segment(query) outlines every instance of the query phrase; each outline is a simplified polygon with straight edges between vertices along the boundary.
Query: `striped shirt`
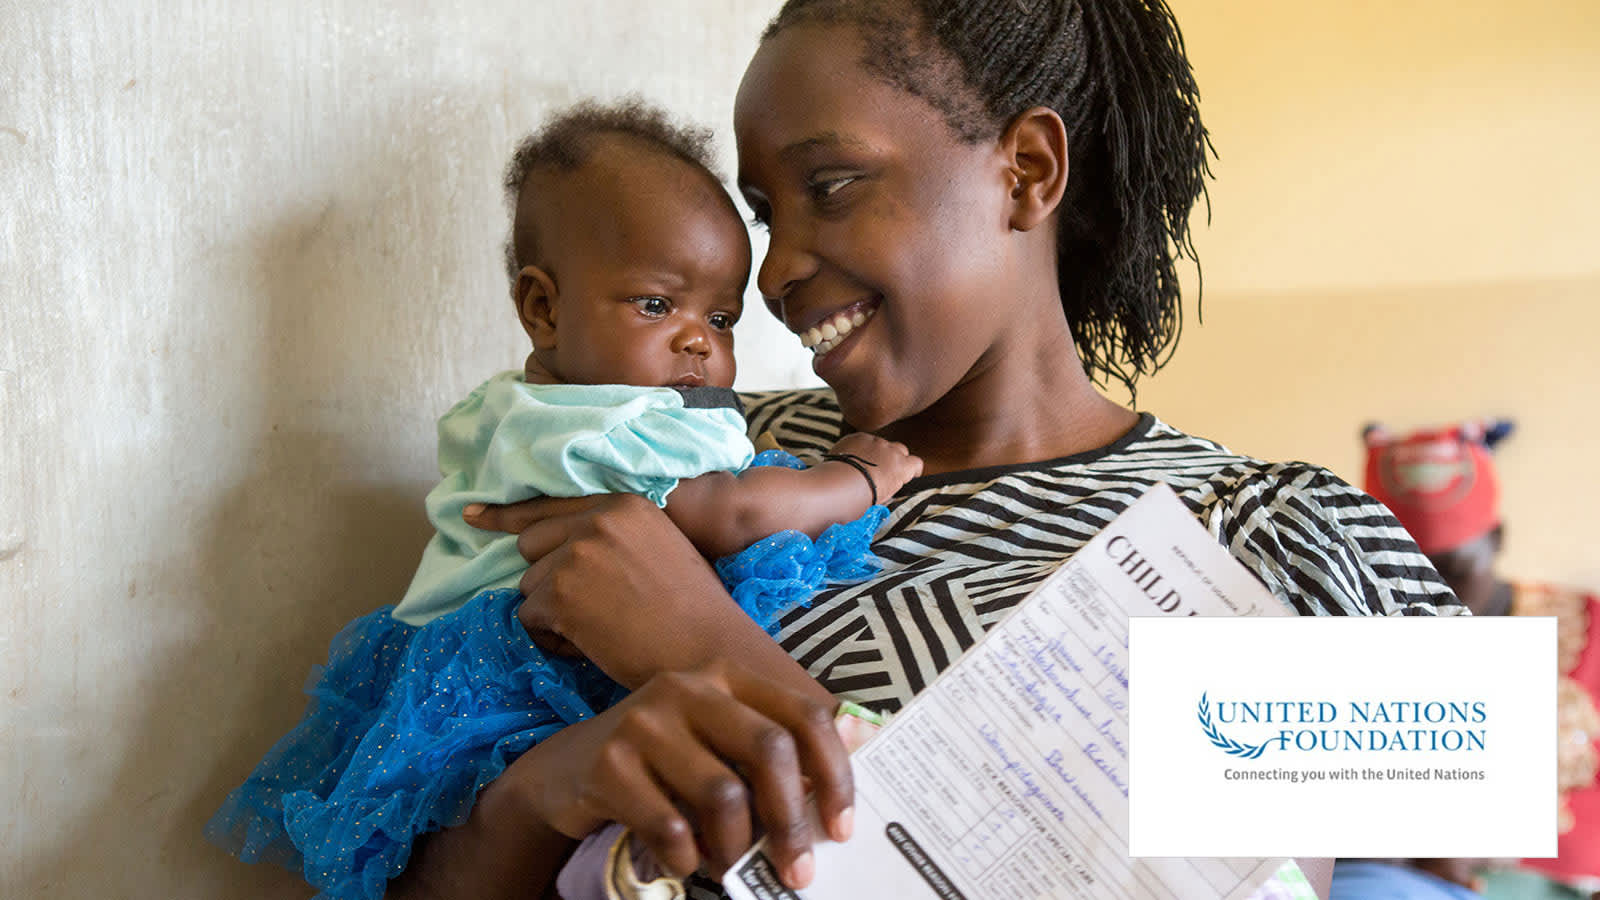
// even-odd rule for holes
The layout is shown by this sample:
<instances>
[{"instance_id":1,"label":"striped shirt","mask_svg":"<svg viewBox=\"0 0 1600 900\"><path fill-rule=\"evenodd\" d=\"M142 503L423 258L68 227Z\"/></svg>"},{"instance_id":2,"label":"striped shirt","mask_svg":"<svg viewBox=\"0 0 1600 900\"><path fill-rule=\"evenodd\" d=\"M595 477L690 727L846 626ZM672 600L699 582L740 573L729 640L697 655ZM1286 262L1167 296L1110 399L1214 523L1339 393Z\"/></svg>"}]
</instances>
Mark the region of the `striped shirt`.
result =
<instances>
[{"instance_id":1,"label":"striped shirt","mask_svg":"<svg viewBox=\"0 0 1600 900\"><path fill-rule=\"evenodd\" d=\"M1425 615L1461 613L1462 608L1399 523L1380 503L1323 468L1304 463L1269 463L1237 455L1208 440L1191 437L1144 413L1130 433L1105 448L1057 459L926 476L910 482L887 504L892 514L873 547L884 563L881 573L865 583L827 587L806 607L782 618L777 640L833 694L882 711L896 711L1118 514L1158 481L1168 484L1207 529L1288 606L1301 615ZM831 391L814 389L745 394L744 399L752 434L770 431L791 453L824 452L841 435L842 418Z\"/></svg>"},{"instance_id":2,"label":"striped shirt","mask_svg":"<svg viewBox=\"0 0 1600 900\"><path fill-rule=\"evenodd\" d=\"M892 514L872 547L883 561L881 574L863 583L825 587L810 604L781 618L777 640L835 695L887 713L899 709L1109 522L1158 481L1170 486L1207 529L1291 609L1305 615L1427 615L1460 613L1464 610L1395 518L1374 499L1320 467L1302 463L1268 463L1233 454L1212 441L1191 437L1144 413L1130 433L1105 448L1058 459L926 476L911 481L887 504ZM747 392L743 397L752 436L770 431L785 449L800 455L825 452L843 433L842 416L829 390ZM691 900L715 900L726 896L715 882L697 875L685 885Z\"/></svg>"}]
</instances>

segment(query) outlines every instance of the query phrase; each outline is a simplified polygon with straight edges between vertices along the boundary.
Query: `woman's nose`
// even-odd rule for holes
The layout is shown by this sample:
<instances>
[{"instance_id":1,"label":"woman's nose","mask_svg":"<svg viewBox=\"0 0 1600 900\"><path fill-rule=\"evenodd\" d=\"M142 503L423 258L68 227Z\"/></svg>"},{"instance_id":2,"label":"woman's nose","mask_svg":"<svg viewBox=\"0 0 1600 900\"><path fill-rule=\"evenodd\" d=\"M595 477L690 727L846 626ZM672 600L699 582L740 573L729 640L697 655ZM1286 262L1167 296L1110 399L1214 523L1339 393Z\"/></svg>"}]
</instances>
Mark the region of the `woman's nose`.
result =
<instances>
[{"instance_id":1,"label":"woman's nose","mask_svg":"<svg viewBox=\"0 0 1600 900\"><path fill-rule=\"evenodd\" d=\"M817 260L807 247L808 239L804 229L796 225L780 224L775 218L770 233L769 246L758 271L757 280L758 288L774 314L782 318L781 303L797 285L814 275L817 269Z\"/></svg>"}]
</instances>

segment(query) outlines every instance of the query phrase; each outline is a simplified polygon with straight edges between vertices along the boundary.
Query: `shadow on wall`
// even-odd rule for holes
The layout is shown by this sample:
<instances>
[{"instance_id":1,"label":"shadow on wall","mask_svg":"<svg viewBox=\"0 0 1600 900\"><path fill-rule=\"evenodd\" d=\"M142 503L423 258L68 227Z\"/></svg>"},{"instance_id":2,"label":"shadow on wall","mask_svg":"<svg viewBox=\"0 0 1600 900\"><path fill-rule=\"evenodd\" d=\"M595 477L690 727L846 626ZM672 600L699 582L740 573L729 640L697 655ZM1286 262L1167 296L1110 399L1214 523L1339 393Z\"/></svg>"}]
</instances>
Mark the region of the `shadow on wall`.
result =
<instances>
[{"instance_id":1,"label":"shadow on wall","mask_svg":"<svg viewBox=\"0 0 1600 900\"><path fill-rule=\"evenodd\" d=\"M218 277L215 265L180 274L184 304L238 304L229 321L258 321L257 330L228 335L228 347L201 346L211 334L183 334L172 370L210 374L209 384L169 383L173 392L195 391L199 402L219 404L216 428L234 431L229 441L199 443L231 447L247 456L218 466L240 474L228 480L198 478L188 533L164 542L166 559L149 559L128 595L139 614L167 616L181 637L167 659L134 661L140 707L126 709L99 740L102 753L121 756L114 774L102 785L77 786L92 813L64 827L62 844L21 864L19 894L35 898L91 896L288 897L312 894L298 878L274 865L245 866L203 840L202 825L304 708L302 685L339 628L354 617L400 599L429 531L420 502L430 483L436 397L455 392L441 366L412 363L425 347L468 346L447 334L461 322L439 312L436 285L477 284L459 270L482 256L411 252L406 243L427 247L433 223L451 223L452 179L415 177L418 172L450 172L452 147L418 136L409 155L358 160L356 178L334 179L321 207L283 218L231 247L202 249L223 255L236 278ZM151 460L127 460L132 479L155 468ZM183 435L168 450L181 455ZM506 312L483 298L492 315Z\"/></svg>"}]
</instances>

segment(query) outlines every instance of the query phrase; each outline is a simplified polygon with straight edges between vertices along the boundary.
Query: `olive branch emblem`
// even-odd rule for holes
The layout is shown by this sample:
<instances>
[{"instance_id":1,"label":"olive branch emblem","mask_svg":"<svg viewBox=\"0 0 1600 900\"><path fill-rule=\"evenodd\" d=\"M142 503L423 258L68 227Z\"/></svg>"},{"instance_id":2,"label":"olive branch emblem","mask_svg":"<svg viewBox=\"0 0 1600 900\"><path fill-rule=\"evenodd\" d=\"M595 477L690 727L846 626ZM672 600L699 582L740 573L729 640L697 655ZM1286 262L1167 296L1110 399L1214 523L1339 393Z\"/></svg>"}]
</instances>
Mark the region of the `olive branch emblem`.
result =
<instances>
[{"instance_id":1,"label":"olive branch emblem","mask_svg":"<svg viewBox=\"0 0 1600 900\"><path fill-rule=\"evenodd\" d=\"M1222 734L1212 723L1207 694L1203 693L1198 705L1198 718L1203 731L1213 744L1231 755L1252 759L1259 758L1267 747L1266 743L1255 745L1244 744L1233 740Z\"/></svg>"}]
</instances>

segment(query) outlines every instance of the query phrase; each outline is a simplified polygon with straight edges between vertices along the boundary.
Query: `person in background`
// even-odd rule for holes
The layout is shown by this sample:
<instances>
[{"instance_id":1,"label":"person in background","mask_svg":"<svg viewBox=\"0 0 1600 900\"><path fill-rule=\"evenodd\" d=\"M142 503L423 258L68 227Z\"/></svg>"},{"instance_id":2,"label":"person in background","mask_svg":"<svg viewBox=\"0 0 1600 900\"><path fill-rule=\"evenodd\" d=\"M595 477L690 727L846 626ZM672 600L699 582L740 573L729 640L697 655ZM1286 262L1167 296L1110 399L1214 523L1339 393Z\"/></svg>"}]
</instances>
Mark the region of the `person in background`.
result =
<instances>
[{"instance_id":1,"label":"person in background","mask_svg":"<svg viewBox=\"0 0 1600 900\"><path fill-rule=\"evenodd\" d=\"M1502 860L1444 859L1340 861L1336 866L1333 897L1414 896L1464 896L1450 893L1375 893L1374 884L1446 882L1472 888L1487 898L1587 898L1600 896L1600 718L1595 697L1600 693L1600 596L1576 589L1507 580L1496 569L1505 534L1499 507L1499 482L1490 451L1514 431L1510 420L1469 422L1397 435L1379 425L1369 426L1363 435L1367 449L1366 490L1392 510L1460 599L1476 615L1555 616L1558 622L1558 855L1551 859Z\"/></svg>"}]
</instances>

